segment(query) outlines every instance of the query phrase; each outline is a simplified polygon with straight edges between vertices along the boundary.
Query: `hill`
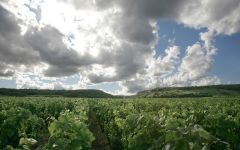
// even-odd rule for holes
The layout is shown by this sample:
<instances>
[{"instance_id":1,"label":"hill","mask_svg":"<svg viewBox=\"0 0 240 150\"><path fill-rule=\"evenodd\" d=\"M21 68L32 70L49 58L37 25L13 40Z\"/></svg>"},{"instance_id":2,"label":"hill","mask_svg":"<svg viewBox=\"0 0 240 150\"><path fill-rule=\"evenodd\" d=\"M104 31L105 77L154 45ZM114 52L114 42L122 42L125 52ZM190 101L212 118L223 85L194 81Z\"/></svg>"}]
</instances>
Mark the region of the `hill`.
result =
<instances>
[{"instance_id":1,"label":"hill","mask_svg":"<svg viewBox=\"0 0 240 150\"><path fill-rule=\"evenodd\" d=\"M136 96L138 97L147 98L164 98L183 97L206 97L225 96L240 96L240 84L234 84L230 85L219 85L205 86L185 87L177 87L159 88L155 88L155 89L138 92Z\"/></svg>"},{"instance_id":2,"label":"hill","mask_svg":"<svg viewBox=\"0 0 240 150\"><path fill-rule=\"evenodd\" d=\"M0 88L0 95L5 96L40 96L55 97L59 96L68 97L75 97L92 98L112 98L113 96L113 95L106 93L100 90L90 89L72 90L47 90L29 89L12 89Z\"/></svg>"}]
</instances>

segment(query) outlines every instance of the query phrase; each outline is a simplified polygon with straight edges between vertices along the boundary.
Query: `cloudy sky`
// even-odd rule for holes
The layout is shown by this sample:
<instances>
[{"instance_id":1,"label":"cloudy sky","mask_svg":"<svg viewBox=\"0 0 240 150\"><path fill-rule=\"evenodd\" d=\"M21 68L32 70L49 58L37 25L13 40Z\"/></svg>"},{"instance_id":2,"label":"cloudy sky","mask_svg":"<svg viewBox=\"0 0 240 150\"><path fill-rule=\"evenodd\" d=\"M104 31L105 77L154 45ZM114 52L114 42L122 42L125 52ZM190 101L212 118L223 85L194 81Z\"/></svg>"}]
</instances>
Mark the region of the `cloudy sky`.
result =
<instances>
[{"instance_id":1,"label":"cloudy sky","mask_svg":"<svg viewBox=\"0 0 240 150\"><path fill-rule=\"evenodd\" d=\"M128 94L135 93L141 90L158 87L175 86L191 86L230 83L240 83L240 0L136 0L12 0L0 0L0 87L11 88L65 89L77 89L90 88L99 89L116 94Z\"/></svg>"}]
</instances>

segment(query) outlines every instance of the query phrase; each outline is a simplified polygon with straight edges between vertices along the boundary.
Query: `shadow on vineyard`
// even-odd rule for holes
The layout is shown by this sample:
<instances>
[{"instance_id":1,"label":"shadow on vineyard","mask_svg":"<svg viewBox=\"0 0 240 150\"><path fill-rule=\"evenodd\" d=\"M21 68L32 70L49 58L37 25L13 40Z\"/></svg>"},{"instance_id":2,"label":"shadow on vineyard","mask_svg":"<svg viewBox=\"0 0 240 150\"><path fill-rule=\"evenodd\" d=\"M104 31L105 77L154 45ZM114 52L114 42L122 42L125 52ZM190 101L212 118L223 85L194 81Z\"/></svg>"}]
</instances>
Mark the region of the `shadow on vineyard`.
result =
<instances>
[{"instance_id":1,"label":"shadow on vineyard","mask_svg":"<svg viewBox=\"0 0 240 150\"><path fill-rule=\"evenodd\" d=\"M98 120L95 113L91 107L88 113L89 113L88 117L89 115L89 128L90 130L93 134L95 138L95 139L92 144L92 150L110 150L110 146L106 135L105 134L102 130L101 128Z\"/></svg>"}]
</instances>

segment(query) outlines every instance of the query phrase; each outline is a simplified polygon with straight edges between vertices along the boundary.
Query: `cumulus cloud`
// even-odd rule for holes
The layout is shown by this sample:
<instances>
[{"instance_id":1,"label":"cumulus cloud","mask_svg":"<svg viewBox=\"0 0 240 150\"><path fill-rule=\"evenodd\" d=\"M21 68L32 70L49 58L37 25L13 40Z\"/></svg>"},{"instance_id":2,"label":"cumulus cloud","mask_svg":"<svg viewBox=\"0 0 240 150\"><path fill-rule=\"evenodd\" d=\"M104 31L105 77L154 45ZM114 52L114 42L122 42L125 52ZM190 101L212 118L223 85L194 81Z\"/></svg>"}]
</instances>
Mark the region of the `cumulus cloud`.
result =
<instances>
[{"instance_id":1,"label":"cumulus cloud","mask_svg":"<svg viewBox=\"0 0 240 150\"><path fill-rule=\"evenodd\" d=\"M48 69L44 72L45 75L55 77L72 75L78 72L78 67L85 65L88 65L92 59L88 56L82 57L75 51L74 50L67 47L63 42L63 35L56 29L50 26L45 26L45 27L39 30L35 28L31 29L30 28L24 36L24 37L34 50L38 52L42 60L43 61L49 65Z\"/></svg>"},{"instance_id":2,"label":"cumulus cloud","mask_svg":"<svg viewBox=\"0 0 240 150\"><path fill-rule=\"evenodd\" d=\"M66 89L71 90L80 89L84 89L87 87L86 80L86 79L81 76L76 76L78 75L61 78L50 78L42 76L36 73L28 72L16 72L13 78L16 80L16 84L18 89L48 89L57 90ZM77 79L78 81L73 84L67 84L66 82L69 80L73 80L73 78Z\"/></svg>"},{"instance_id":3,"label":"cumulus cloud","mask_svg":"<svg viewBox=\"0 0 240 150\"><path fill-rule=\"evenodd\" d=\"M24 39L21 35L20 32L20 28L18 25L19 20L16 19L14 15L1 6L0 7L0 46L1 44L0 53L0 61L1 65L0 67L2 71L1 70L0 76L12 76L14 73L14 69L19 67L21 65L27 65L31 66L38 63L39 62L39 58L38 53L32 50L31 46L26 43Z\"/></svg>"},{"instance_id":4,"label":"cumulus cloud","mask_svg":"<svg viewBox=\"0 0 240 150\"><path fill-rule=\"evenodd\" d=\"M7 68L7 70L4 66L2 67L0 66L1 71L0 72L0 77L10 77L14 75L14 71Z\"/></svg>"},{"instance_id":5,"label":"cumulus cloud","mask_svg":"<svg viewBox=\"0 0 240 150\"><path fill-rule=\"evenodd\" d=\"M200 28L204 27L217 32L221 34L227 34L229 35L240 31L240 19L239 15L240 8L240 4L239 0L220 1L214 0L195 0L197 1L184 0L180 1L172 0L167 1L163 0L151 0L147 1L141 0L117 0L113 1L105 0L95 0L93 4L95 4L97 8L104 9L113 7L117 7L121 8L126 16L126 21L130 17L139 18L138 21L140 20L156 18L165 19L170 19L175 20L188 26L196 28ZM88 3L75 0L63 0L74 5L77 9L81 9L85 6L92 6L90 1Z\"/></svg>"},{"instance_id":6,"label":"cumulus cloud","mask_svg":"<svg viewBox=\"0 0 240 150\"><path fill-rule=\"evenodd\" d=\"M165 57L160 56L155 59L153 58L147 70L145 75L140 75L134 79L125 81L121 85L126 88L123 88L123 92L128 93L135 93L141 90L159 87L180 86L192 86L212 84L220 84L221 80L215 76L209 76L209 72L211 69L214 61L214 57L218 50L214 47L213 42L214 33L208 31L200 34L200 39L202 40L192 45L187 47L185 55L182 59L180 64L178 66L179 60L179 46L172 46L165 50Z\"/></svg>"},{"instance_id":7,"label":"cumulus cloud","mask_svg":"<svg viewBox=\"0 0 240 150\"><path fill-rule=\"evenodd\" d=\"M147 89L148 89L147 85L149 84L148 80L145 78L146 79L142 78L143 79L138 78L136 79L124 81L121 83L122 89L123 90L119 93L126 93L133 94L140 91Z\"/></svg>"},{"instance_id":8,"label":"cumulus cloud","mask_svg":"<svg viewBox=\"0 0 240 150\"><path fill-rule=\"evenodd\" d=\"M240 4L239 0L220 1L214 0L195 0L197 1L184 0L180 1L174 0L164 1L166 0L117 0L113 1L109 0L100 0L86 1L82 0L22 1L16 2L12 0L0 2L0 70L0 77L14 77L19 88L29 87L30 84L37 88L60 88L64 87L64 83L46 83L41 77L59 78L77 75L84 79L83 83L92 84L107 82L119 82L125 92L133 93L148 88L152 88L162 86L177 86L209 84L219 83L221 81L216 77L209 76L209 71L211 70L217 50L214 46L214 38L220 34L230 35L240 31ZM161 56L156 56L156 45L160 39L158 34L158 20L172 20L176 22L195 29L206 28L207 31L199 34L200 40L187 47L184 58L180 57L180 47L171 42L169 46ZM31 77L31 72L22 76L20 72L25 72L36 68L40 79L34 78L35 83Z\"/></svg>"},{"instance_id":9,"label":"cumulus cloud","mask_svg":"<svg viewBox=\"0 0 240 150\"><path fill-rule=\"evenodd\" d=\"M177 46L172 46L165 50L165 56L162 58L160 55L157 59L153 59L151 62L147 71L150 74L154 76L158 76L167 75L172 73L176 67L177 64L179 60L180 48Z\"/></svg>"},{"instance_id":10,"label":"cumulus cloud","mask_svg":"<svg viewBox=\"0 0 240 150\"><path fill-rule=\"evenodd\" d=\"M238 0L231 0L227 1L219 0L221 1L213 0L195 0L197 1L192 1L183 6L180 14L177 20L181 23L182 23L188 26L196 28L200 28L204 27L209 29L211 31L215 31L219 34L225 34L230 35L236 33L240 31L240 18L239 14L240 10L240 1Z\"/></svg>"},{"instance_id":11,"label":"cumulus cloud","mask_svg":"<svg viewBox=\"0 0 240 150\"><path fill-rule=\"evenodd\" d=\"M47 25L40 28L33 27L28 29L24 35L20 35L20 33L12 29L11 30L17 37L14 41L21 40L26 47L22 48L28 52L22 56L27 58L22 58L22 60L29 61L29 65L30 64L37 60L48 65L48 69L43 72L46 76L54 77L67 76L75 74L82 70L89 70L86 74L92 82L118 81L132 76L143 68L141 68L145 63L145 58L151 55L152 51L151 44L147 44L131 42L125 39L123 40L115 40L111 36L108 43L107 41L108 37L103 37L107 39L102 39L101 35L96 35L98 40L100 41L101 47L97 47L102 51L99 53L99 57L93 57L89 52L82 53L78 51L78 49L69 48L64 42L63 39L66 38L61 32L52 26ZM102 66L99 68L104 70L105 67L112 67L116 72L114 76L99 75L94 68L95 64ZM36 55L37 58L29 56L27 56L32 53ZM16 20L12 24L18 24ZM24 65L28 66L28 64L24 61ZM8 14L12 14L10 12L6 11ZM15 27L20 31L19 27ZM16 45L16 47L20 47L20 45ZM118 42L120 44L114 44ZM86 47L89 49L92 47ZM28 59L33 59L32 61ZM138 51L134 50L138 49Z\"/></svg>"},{"instance_id":12,"label":"cumulus cloud","mask_svg":"<svg viewBox=\"0 0 240 150\"><path fill-rule=\"evenodd\" d=\"M194 80L200 78L206 74L206 72L208 72L211 67L211 63L212 59L207 56L208 55L204 48L199 44L201 43L196 43L193 45L188 47L186 51L186 55L183 59L182 63L180 66L179 71L183 74L187 74L189 79L192 80Z\"/></svg>"}]
</instances>

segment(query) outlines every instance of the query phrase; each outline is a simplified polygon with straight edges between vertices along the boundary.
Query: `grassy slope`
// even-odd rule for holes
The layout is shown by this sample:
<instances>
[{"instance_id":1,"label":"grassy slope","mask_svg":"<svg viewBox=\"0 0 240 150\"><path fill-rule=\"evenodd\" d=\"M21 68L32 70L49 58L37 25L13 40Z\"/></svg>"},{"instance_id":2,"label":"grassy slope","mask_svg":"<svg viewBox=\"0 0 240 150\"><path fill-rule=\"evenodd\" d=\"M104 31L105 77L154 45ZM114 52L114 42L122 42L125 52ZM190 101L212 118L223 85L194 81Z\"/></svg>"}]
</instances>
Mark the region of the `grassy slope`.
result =
<instances>
[{"instance_id":1,"label":"grassy slope","mask_svg":"<svg viewBox=\"0 0 240 150\"><path fill-rule=\"evenodd\" d=\"M184 97L203 97L224 96L240 96L240 84L237 84L233 85L216 85L210 86L188 87L178 87L162 88L158 88L139 92L135 97L150 98L163 98ZM25 89L8 89L0 88L0 95L7 96L40 96L55 97L59 96L68 97L72 97L93 98L120 98L124 96L114 96L112 95L99 90L90 89L76 90L47 90Z\"/></svg>"},{"instance_id":2,"label":"grassy slope","mask_svg":"<svg viewBox=\"0 0 240 150\"><path fill-rule=\"evenodd\" d=\"M140 97L150 97L154 98L161 97L204 97L223 96L240 96L240 84L237 84L233 85L218 85L208 86L190 87L178 87L162 88L158 88L150 90L142 91L136 94L138 95L135 96Z\"/></svg>"},{"instance_id":3,"label":"grassy slope","mask_svg":"<svg viewBox=\"0 0 240 150\"><path fill-rule=\"evenodd\" d=\"M104 92L100 90L89 89L77 90L46 90L28 89L6 89L2 88L1 90L0 88L0 95L9 96L40 96L55 97L59 96L68 97L75 97L92 98L110 98L114 97L110 94Z\"/></svg>"}]
</instances>

